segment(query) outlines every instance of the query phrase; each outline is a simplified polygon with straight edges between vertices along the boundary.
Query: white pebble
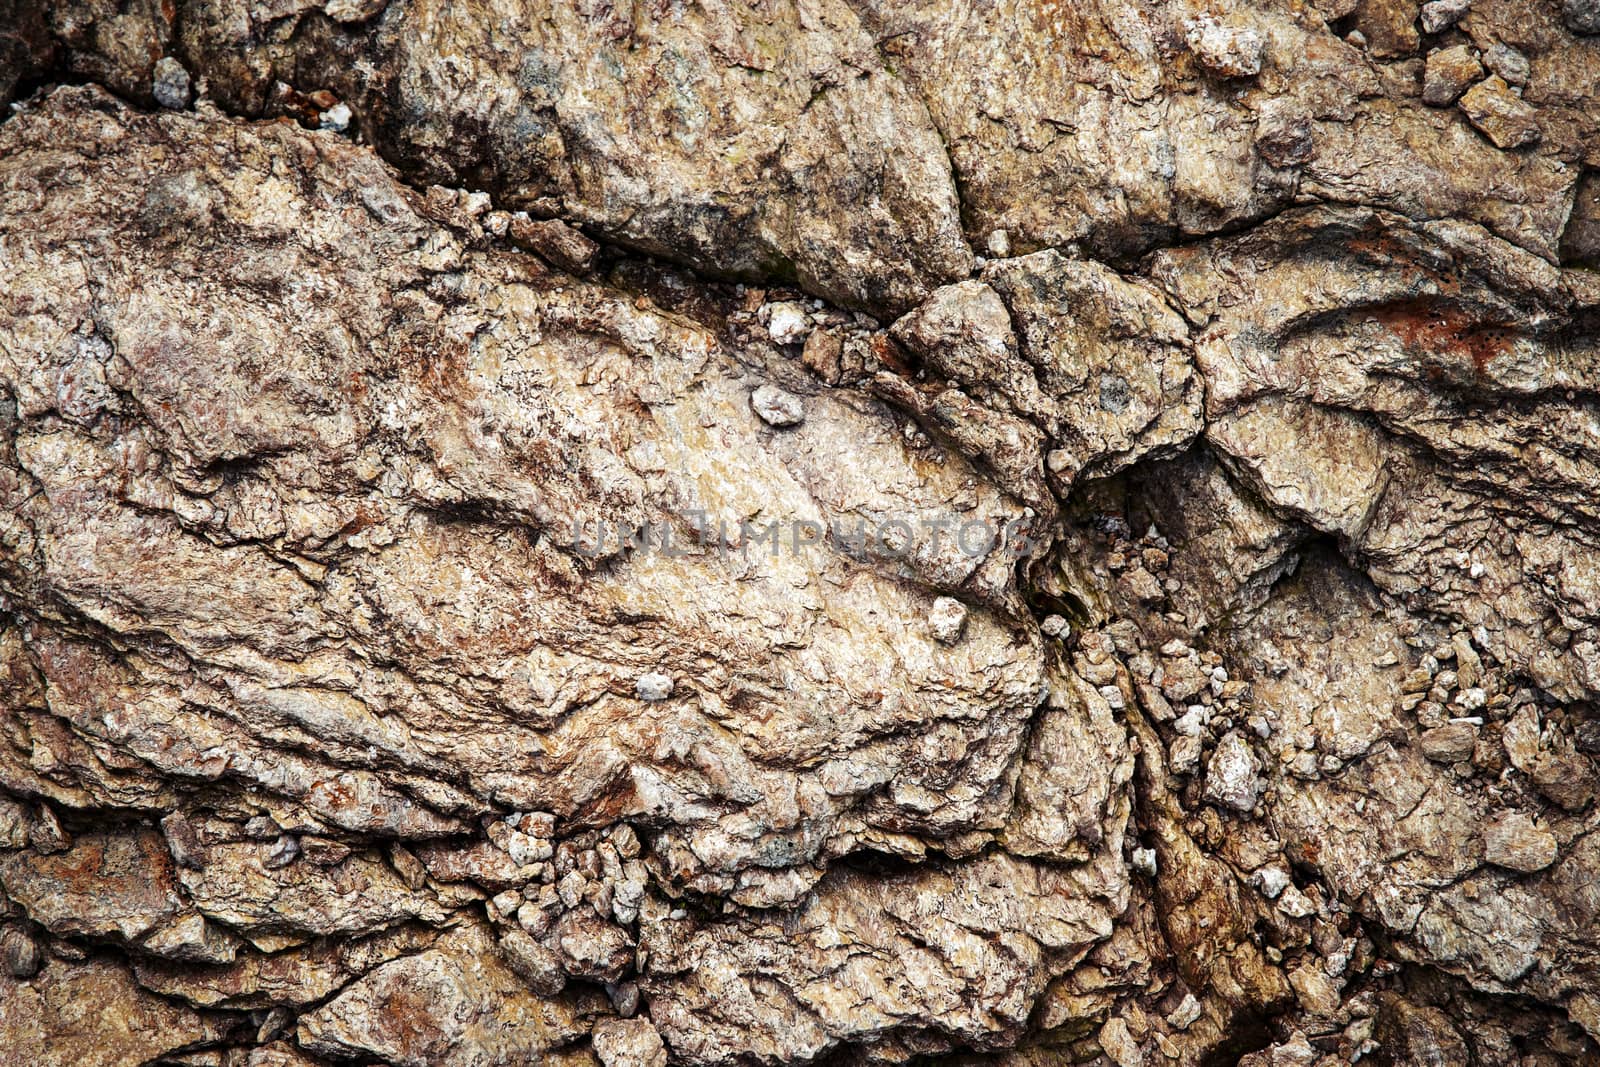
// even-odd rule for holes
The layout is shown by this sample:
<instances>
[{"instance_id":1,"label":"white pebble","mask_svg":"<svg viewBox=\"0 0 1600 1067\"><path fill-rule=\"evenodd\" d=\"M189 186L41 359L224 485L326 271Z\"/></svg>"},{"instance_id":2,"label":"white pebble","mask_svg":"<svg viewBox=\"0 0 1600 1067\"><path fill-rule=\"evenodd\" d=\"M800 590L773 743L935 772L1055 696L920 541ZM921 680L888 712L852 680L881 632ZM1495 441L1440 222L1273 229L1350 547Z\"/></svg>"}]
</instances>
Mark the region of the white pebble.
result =
<instances>
[{"instance_id":1,"label":"white pebble","mask_svg":"<svg viewBox=\"0 0 1600 1067\"><path fill-rule=\"evenodd\" d=\"M674 685L673 679L666 674L652 672L640 676L636 681L635 687L638 698L645 701L654 702L665 700L671 695Z\"/></svg>"},{"instance_id":2,"label":"white pebble","mask_svg":"<svg viewBox=\"0 0 1600 1067\"><path fill-rule=\"evenodd\" d=\"M964 604L952 597L937 597L928 616L929 629L936 640L947 645L953 645L959 641L964 633L968 612Z\"/></svg>"},{"instance_id":3,"label":"white pebble","mask_svg":"<svg viewBox=\"0 0 1600 1067\"><path fill-rule=\"evenodd\" d=\"M790 344L802 342L810 332L810 321L803 306L793 302L776 302L768 306L767 328L769 337L777 344Z\"/></svg>"},{"instance_id":4,"label":"white pebble","mask_svg":"<svg viewBox=\"0 0 1600 1067\"><path fill-rule=\"evenodd\" d=\"M320 114L319 121L320 128L338 133L344 132L348 128L353 116L349 107L341 101Z\"/></svg>"},{"instance_id":5,"label":"white pebble","mask_svg":"<svg viewBox=\"0 0 1600 1067\"><path fill-rule=\"evenodd\" d=\"M804 418L804 407L801 398L768 383L759 387L752 392L750 401L752 409L764 422L776 427L789 427L801 423Z\"/></svg>"}]
</instances>

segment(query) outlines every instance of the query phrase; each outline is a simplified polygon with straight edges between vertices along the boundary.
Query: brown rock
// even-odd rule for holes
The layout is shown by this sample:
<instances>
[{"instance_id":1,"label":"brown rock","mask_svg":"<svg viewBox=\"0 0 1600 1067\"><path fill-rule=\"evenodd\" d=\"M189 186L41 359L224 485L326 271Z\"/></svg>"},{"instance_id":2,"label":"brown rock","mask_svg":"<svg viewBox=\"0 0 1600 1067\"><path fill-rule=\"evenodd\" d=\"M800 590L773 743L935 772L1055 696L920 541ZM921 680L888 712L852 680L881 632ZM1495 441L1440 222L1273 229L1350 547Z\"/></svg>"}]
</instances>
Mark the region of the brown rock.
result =
<instances>
[{"instance_id":1,"label":"brown rock","mask_svg":"<svg viewBox=\"0 0 1600 1067\"><path fill-rule=\"evenodd\" d=\"M1476 731L1471 725L1464 723L1448 723L1423 732L1418 739L1419 749L1428 759L1441 763L1455 763L1472 758L1476 741Z\"/></svg>"},{"instance_id":2,"label":"brown rock","mask_svg":"<svg viewBox=\"0 0 1600 1067\"><path fill-rule=\"evenodd\" d=\"M1472 48L1464 44L1433 51L1428 57L1425 68L1422 97L1424 102L1435 107L1447 107L1455 103L1469 87L1484 77L1484 69Z\"/></svg>"},{"instance_id":3,"label":"brown rock","mask_svg":"<svg viewBox=\"0 0 1600 1067\"><path fill-rule=\"evenodd\" d=\"M1512 812L1499 815L1488 823L1485 830L1485 857L1488 862L1517 871L1532 872L1544 869L1554 862L1559 849L1554 835L1539 827L1525 814Z\"/></svg>"},{"instance_id":4,"label":"brown rock","mask_svg":"<svg viewBox=\"0 0 1600 1067\"><path fill-rule=\"evenodd\" d=\"M1535 110L1512 91L1509 85L1497 75L1480 82L1462 96L1458 104L1474 126L1500 149L1514 149L1537 143L1542 135Z\"/></svg>"},{"instance_id":5,"label":"brown rock","mask_svg":"<svg viewBox=\"0 0 1600 1067\"><path fill-rule=\"evenodd\" d=\"M527 1062L584 1034L602 999L592 994L548 1000L530 992L519 977L501 963L488 935L478 926L465 926L426 952L384 964L340 992L336 998L299 1020L297 1042L311 1052L341 1057L375 1057L407 1067Z\"/></svg>"},{"instance_id":6,"label":"brown rock","mask_svg":"<svg viewBox=\"0 0 1600 1067\"><path fill-rule=\"evenodd\" d=\"M537 254L559 268L575 274L586 274L593 265L600 246L560 219L534 220L520 214L512 218L509 229L510 237L517 245Z\"/></svg>"}]
</instances>

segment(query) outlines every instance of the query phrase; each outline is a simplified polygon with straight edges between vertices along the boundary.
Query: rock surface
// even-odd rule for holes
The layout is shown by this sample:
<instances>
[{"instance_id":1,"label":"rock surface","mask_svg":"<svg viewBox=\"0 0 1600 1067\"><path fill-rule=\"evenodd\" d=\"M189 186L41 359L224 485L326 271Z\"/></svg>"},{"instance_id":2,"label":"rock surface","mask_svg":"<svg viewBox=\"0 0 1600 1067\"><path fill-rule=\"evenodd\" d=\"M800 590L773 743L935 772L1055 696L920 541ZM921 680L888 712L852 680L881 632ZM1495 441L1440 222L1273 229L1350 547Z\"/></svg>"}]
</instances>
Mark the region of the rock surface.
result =
<instances>
[{"instance_id":1,"label":"rock surface","mask_svg":"<svg viewBox=\"0 0 1600 1067\"><path fill-rule=\"evenodd\" d=\"M1600 393L1600 18L1585 3L1109 0L1059 5L860 0L651 6L424 0L0 4L0 536L0 1061L64 1064L308 1065L1115 1064L1568 1064L1600 1058Z\"/></svg>"}]
</instances>

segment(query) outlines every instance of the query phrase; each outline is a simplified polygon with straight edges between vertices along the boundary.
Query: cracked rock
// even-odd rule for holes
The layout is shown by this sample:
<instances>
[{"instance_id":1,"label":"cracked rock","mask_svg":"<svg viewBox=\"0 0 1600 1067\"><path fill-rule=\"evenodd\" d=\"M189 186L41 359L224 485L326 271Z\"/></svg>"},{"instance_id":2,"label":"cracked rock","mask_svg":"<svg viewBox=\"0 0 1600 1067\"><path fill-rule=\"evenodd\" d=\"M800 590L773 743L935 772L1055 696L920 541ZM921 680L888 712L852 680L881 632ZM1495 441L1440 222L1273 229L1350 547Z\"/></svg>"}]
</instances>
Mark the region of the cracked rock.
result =
<instances>
[{"instance_id":1,"label":"cracked rock","mask_svg":"<svg viewBox=\"0 0 1600 1067\"><path fill-rule=\"evenodd\" d=\"M1207 766L1205 793L1207 800L1240 813L1248 813L1254 810L1261 787L1259 776L1259 763L1242 733L1235 731L1227 734L1219 742Z\"/></svg>"},{"instance_id":2,"label":"cracked rock","mask_svg":"<svg viewBox=\"0 0 1600 1067\"><path fill-rule=\"evenodd\" d=\"M1584 1063L1599 1060L1600 797L1600 390L1600 82L1585 4L1372 0L1211 6L1155 0L530 5L519 0L0 1L0 1050L37 1067L411 1065L1135 1064Z\"/></svg>"},{"instance_id":3,"label":"cracked rock","mask_svg":"<svg viewBox=\"0 0 1600 1067\"><path fill-rule=\"evenodd\" d=\"M1556 838L1549 832L1537 827L1531 819L1520 813L1508 813L1497 817L1489 822L1485 829L1485 857L1488 862L1520 872L1535 872L1547 867L1556 859L1558 848Z\"/></svg>"},{"instance_id":4,"label":"cracked rock","mask_svg":"<svg viewBox=\"0 0 1600 1067\"><path fill-rule=\"evenodd\" d=\"M1477 84L1460 98L1458 105L1475 127L1499 148L1510 149L1520 148L1537 142L1542 135L1535 110L1514 93L1503 77L1496 75Z\"/></svg>"}]
</instances>

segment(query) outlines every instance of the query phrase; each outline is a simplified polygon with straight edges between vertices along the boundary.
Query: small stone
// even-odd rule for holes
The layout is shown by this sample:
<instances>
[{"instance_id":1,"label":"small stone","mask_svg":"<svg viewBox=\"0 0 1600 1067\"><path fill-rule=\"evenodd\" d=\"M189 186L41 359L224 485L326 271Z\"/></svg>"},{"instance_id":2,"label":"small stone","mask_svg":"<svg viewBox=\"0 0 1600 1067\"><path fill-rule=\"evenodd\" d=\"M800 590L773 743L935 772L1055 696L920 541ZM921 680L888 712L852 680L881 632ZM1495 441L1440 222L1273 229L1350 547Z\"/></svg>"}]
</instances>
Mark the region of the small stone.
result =
<instances>
[{"instance_id":1,"label":"small stone","mask_svg":"<svg viewBox=\"0 0 1600 1067\"><path fill-rule=\"evenodd\" d=\"M1538 142L1542 136L1533 108L1512 92L1506 81L1497 75L1480 82L1461 97L1458 105L1475 127L1497 147L1508 150L1527 146Z\"/></svg>"},{"instance_id":2,"label":"small stone","mask_svg":"<svg viewBox=\"0 0 1600 1067\"><path fill-rule=\"evenodd\" d=\"M489 905L493 913L492 917L508 918L517 912L521 905L522 898L520 893L515 890L508 889L490 898Z\"/></svg>"},{"instance_id":3,"label":"small stone","mask_svg":"<svg viewBox=\"0 0 1600 1067\"><path fill-rule=\"evenodd\" d=\"M1192 993L1186 993L1179 1005L1165 1017L1168 1024L1177 1030L1185 1030L1202 1016L1202 1006Z\"/></svg>"},{"instance_id":4,"label":"small stone","mask_svg":"<svg viewBox=\"0 0 1600 1067\"><path fill-rule=\"evenodd\" d=\"M1265 48L1265 39L1257 30L1229 25L1209 16L1195 19L1187 25L1185 39L1189 47L1201 64L1218 75L1229 78L1255 76L1261 71Z\"/></svg>"},{"instance_id":5,"label":"small stone","mask_svg":"<svg viewBox=\"0 0 1600 1067\"><path fill-rule=\"evenodd\" d=\"M1402 679L1401 686L1402 692L1410 694L1417 694L1426 693L1431 685L1432 674L1422 665Z\"/></svg>"},{"instance_id":6,"label":"small stone","mask_svg":"<svg viewBox=\"0 0 1600 1067\"><path fill-rule=\"evenodd\" d=\"M180 812L174 811L160 820L171 857L179 867L190 870L202 870L202 851L198 834L193 824Z\"/></svg>"},{"instance_id":7,"label":"small stone","mask_svg":"<svg viewBox=\"0 0 1600 1067\"><path fill-rule=\"evenodd\" d=\"M801 398L771 384L766 384L755 389L751 395L751 407L764 422L775 427L789 427L801 423L804 418L804 407Z\"/></svg>"},{"instance_id":8,"label":"small stone","mask_svg":"<svg viewBox=\"0 0 1600 1067\"><path fill-rule=\"evenodd\" d=\"M1064 617L1052 614L1047 616L1041 623L1041 631L1047 636L1055 638L1065 637L1070 631L1070 626Z\"/></svg>"},{"instance_id":9,"label":"small stone","mask_svg":"<svg viewBox=\"0 0 1600 1067\"><path fill-rule=\"evenodd\" d=\"M635 691L638 699L649 702L657 702L665 700L671 695L674 687L673 679L669 676L661 673L651 672L638 677L635 684Z\"/></svg>"},{"instance_id":10,"label":"small stone","mask_svg":"<svg viewBox=\"0 0 1600 1067\"><path fill-rule=\"evenodd\" d=\"M1132 1035L1126 1021L1120 1017L1112 1017L1099 1031L1098 1040L1101 1050L1110 1061L1118 1067L1139 1067L1144 1063L1143 1055Z\"/></svg>"},{"instance_id":11,"label":"small stone","mask_svg":"<svg viewBox=\"0 0 1600 1067\"><path fill-rule=\"evenodd\" d=\"M1200 737L1180 736L1171 745L1169 751L1169 766L1175 774L1188 775L1197 770L1203 747Z\"/></svg>"},{"instance_id":12,"label":"small stone","mask_svg":"<svg viewBox=\"0 0 1600 1067\"><path fill-rule=\"evenodd\" d=\"M1315 1047L1311 1045L1305 1033L1296 1030L1291 1036L1290 1040L1274 1047L1268 1053L1270 1067L1311 1067L1319 1061L1320 1055ZM1301 990L1296 987L1297 997ZM1295 984L1291 978L1291 986Z\"/></svg>"},{"instance_id":13,"label":"small stone","mask_svg":"<svg viewBox=\"0 0 1600 1067\"><path fill-rule=\"evenodd\" d=\"M1002 229L997 229L990 233L986 242L986 247L991 256L998 259L1006 258L1010 255L1011 247L1008 232Z\"/></svg>"},{"instance_id":14,"label":"small stone","mask_svg":"<svg viewBox=\"0 0 1600 1067\"><path fill-rule=\"evenodd\" d=\"M829 329L817 329L812 332L804 343L801 360L803 364L821 379L831 385L839 384L843 371L842 357L843 345L837 332Z\"/></svg>"},{"instance_id":15,"label":"small stone","mask_svg":"<svg viewBox=\"0 0 1600 1067\"><path fill-rule=\"evenodd\" d=\"M1284 889L1277 899L1278 910L1290 918L1303 919L1315 914L1316 908L1309 898L1297 887L1290 885Z\"/></svg>"},{"instance_id":16,"label":"small stone","mask_svg":"<svg viewBox=\"0 0 1600 1067\"><path fill-rule=\"evenodd\" d=\"M1464 709L1470 711L1482 709L1487 704L1487 695L1485 690L1477 687L1461 690L1459 697L1460 706Z\"/></svg>"},{"instance_id":17,"label":"small stone","mask_svg":"<svg viewBox=\"0 0 1600 1067\"><path fill-rule=\"evenodd\" d=\"M1600 0L1563 0L1562 9L1563 22L1574 34L1584 35L1600 34Z\"/></svg>"},{"instance_id":18,"label":"small stone","mask_svg":"<svg viewBox=\"0 0 1600 1067\"><path fill-rule=\"evenodd\" d=\"M928 616L929 629L935 639L944 645L953 645L959 641L963 635L969 610L960 601L950 597L937 597Z\"/></svg>"},{"instance_id":19,"label":"small stone","mask_svg":"<svg viewBox=\"0 0 1600 1067\"><path fill-rule=\"evenodd\" d=\"M585 274L592 268L600 247L581 232L559 219L532 220L525 212L517 212L512 217L509 229L510 238L515 245L535 254L560 269L573 274Z\"/></svg>"},{"instance_id":20,"label":"small stone","mask_svg":"<svg viewBox=\"0 0 1600 1067\"><path fill-rule=\"evenodd\" d=\"M276 839L281 833L281 829L271 817L266 815L255 815L244 824L244 834L250 839L259 841Z\"/></svg>"},{"instance_id":21,"label":"small stone","mask_svg":"<svg viewBox=\"0 0 1600 1067\"><path fill-rule=\"evenodd\" d=\"M592 1035L592 1047L603 1067L665 1067L668 1061L663 1041L652 1023L647 1018L615 1019L602 1019L595 1024Z\"/></svg>"},{"instance_id":22,"label":"small stone","mask_svg":"<svg viewBox=\"0 0 1600 1067\"><path fill-rule=\"evenodd\" d=\"M606 991L614 1009L621 1018L630 1019L637 1015L641 999L638 983L633 981L625 981L620 983L606 986Z\"/></svg>"},{"instance_id":23,"label":"small stone","mask_svg":"<svg viewBox=\"0 0 1600 1067\"><path fill-rule=\"evenodd\" d=\"M337 133L341 133L347 130L353 117L351 110L345 103L341 102L322 112L319 116L319 128Z\"/></svg>"},{"instance_id":24,"label":"small stone","mask_svg":"<svg viewBox=\"0 0 1600 1067\"><path fill-rule=\"evenodd\" d=\"M9 926L0 937L0 956L3 960L7 973L16 979L25 980L33 978L43 966L43 950L37 939L20 926Z\"/></svg>"},{"instance_id":25,"label":"small stone","mask_svg":"<svg viewBox=\"0 0 1600 1067\"><path fill-rule=\"evenodd\" d=\"M1451 642L1456 652L1457 674L1457 682L1463 689L1477 686L1482 677L1482 660L1464 633L1455 635Z\"/></svg>"},{"instance_id":26,"label":"small stone","mask_svg":"<svg viewBox=\"0 0 1600 1067\"><path fill-rule=\"evenodd\" d=\"M41 805L37 810L29 826L27 835L29 846L37 852L48 855L65 851L72 846L72 837L60 824L53 810L47 805Z\"/></svg>"},{"instance_id":27,"label":"small stone","mask_svg":"<svg viewBox=\"0 0 1600 1067\"><path fill-rule=\"evenodd\" d=\"M264 861L264 866L270 869L278 869L289 866L301 855L300 841L293 835L281 834L270 847Z\"/></svg>"},{"instance_id":28,"label":"small stone","mask_svg":"<svg viewBox=\"0 0 1600 1067\"><path fill-rule=\"evenodd\" d=\"M583 899L587 886L587 879L581 871L571 870L556 885L562 904L569 908L575 908Z\"/></svg>"},{"instance_id":29,"label":"small stone","mask_svg":"<svg viewBox=\"0 0 1600 1067\"><path fill-rule=\"evenodd\" d=\"M526 981L530 989L543 996L554 996L562 991L566 983L566 976L561 967L559 957L521 929L510 929L501 934L497 942L510 968Z\"/></svg>"},{"instance_id":30,"label":"small stone","mask_svg":"<svg viewBox=\"0 0 1600 1067\"><path fill-rule=\"evenodd\" d=\"M179 110L186 108L191 100L191 86L189 73L178 60L169 56L165 56L157 61L153 69L152 94L159 105L168 109Z\"/></svg>"},{"instance_id":31,"label":"small stone","mask_svg":"<svg viewBox=\"0 0 1600 1067\"><path fill-rule=\"evenodd\" d=\"M1289 874L1284 868L1276 866L1268 866L1257 869L1251 876L1251 881L1268 900L1275 900L1292 884Z\"/></svg>"},{"instance_id":32,"label":"small stone","mask_svg":"<svg viewBox=\"0 0 1600 1067\"><path fill-rule=\"evenodd\" d=\"M1302 1007L1313 1015L1332 1016L1339 1008L1339 998L1337 990L1322 969L1306 961L1290 971L1289 981Z\"/></svg>"},{"instance_id":33,"label":"small stone","mask_svg":"<svg viewBox=\"0 0 1600 1067\"><path fill-rule=\"evenodd\" d=\"M325 14L332 20L342 23L356 23L368 20L378 14L387 6L388 0L329 0L323 7Z\"/></svg>"},{"instance_id":34,"label":"small stone","mask_svg":"<svg viewBox=\"0 0 1600 1067\"><path fill-rule=\"evenodd\" d=\"M1436 34L1456 24L1470 10L1471 0L1432 0L1421 7L1421 22L1424 33Z\"/></svg>"},{"instance_id":35,"label":"small stone","mask_svg":"<svg viewBox=\"0 0 1600 1067\"><path fill-rule=\"evenodd\" d=\"M1502 43L1496 43L1483 53L1483 62L1491 74L1498 75L1512 86L1525 86L1531 75L1531 64L1525 55L1518 50Z\"/></svg>"},{"instance_id":36,"label":"small stone","mask_svg":"<svg viewBox=\"0 0 1600 1067\"><path fill-rule=\"evenodd\" d=\"M1207 717L1204 707L1199 705L1191 705L1184 714L1174 721L1173 728L1181 735L1187 737L1200 737L1205 731Z\"/></svg>"},{"instance_id":37,"label":"small stone","mask_svg":"<svg viewBox=\"0 0 1600 1067\"><path fill-rule=\"evenodd\" d=\"M811 330L810 320L803 306L797 303L784 301L774 303L767 306L767 333L774 343L787 345L804 341Z\"/></svg>"},{"instance_id":38,"label":"small stone","mask_svg":"<svg viewBox=\"0 0 1600 1067\"><path fill-rule=\"evenodd\" d=\"M1528 873L1544 869L1554 862L1558 853L1558 844L1554 835L1538 827L1531 818L1519 812L1509 812L1496 817L1488 823L1485 833L1485 858L1490 863L1513 870Z\"/></svg>"},{"instance_id":39,"label":"small stone","mask_svg":"<svg viewBox=\"0 0 1600 1067\"><path fill-rule=\"evenodd\" d=\"M632 826L626 823L620 823L610 831L609 838L622 860L634 859L641 854L641 844L636 832Z\"/></svg>"},{"instance_id":40,"label":"small stone","mask_svg":"<svg viewBox=\"0 0 1600 1067\"><path fill-rule=\"evenodd\" d=\"M1434 762L1450 764L1471 758L1475 747L1477 731L1468 724L1450 722L1426 731L1419 737L1419 746L1423 755Z\"/></svg>"},{"instance_id":41,"label":"small stone","mask_svg":"<svg viewBox=\"0 0 1600 1067\"><path fill-rule=\"evenodd\" d=\"M1155 850L1148 848L1136 848L1132 851L1131 864L1134 870L1147 877L1154 878L1158 872L1158 862Z\"/></svg>"},{"instance_id":42,"label":"small stone","mask_svg":"<svg viewBox=\"0 0 1600 1067\"><path fill-rule=\"evenodd\" d=\"M1225 736L1218 745L1208 765L1204 795L1208 801L1241 813L1248 813L1254 810L1260 791L1259 765L1248 743L1240 732L1234 731Z\"/></svg>"}]
</instances>

